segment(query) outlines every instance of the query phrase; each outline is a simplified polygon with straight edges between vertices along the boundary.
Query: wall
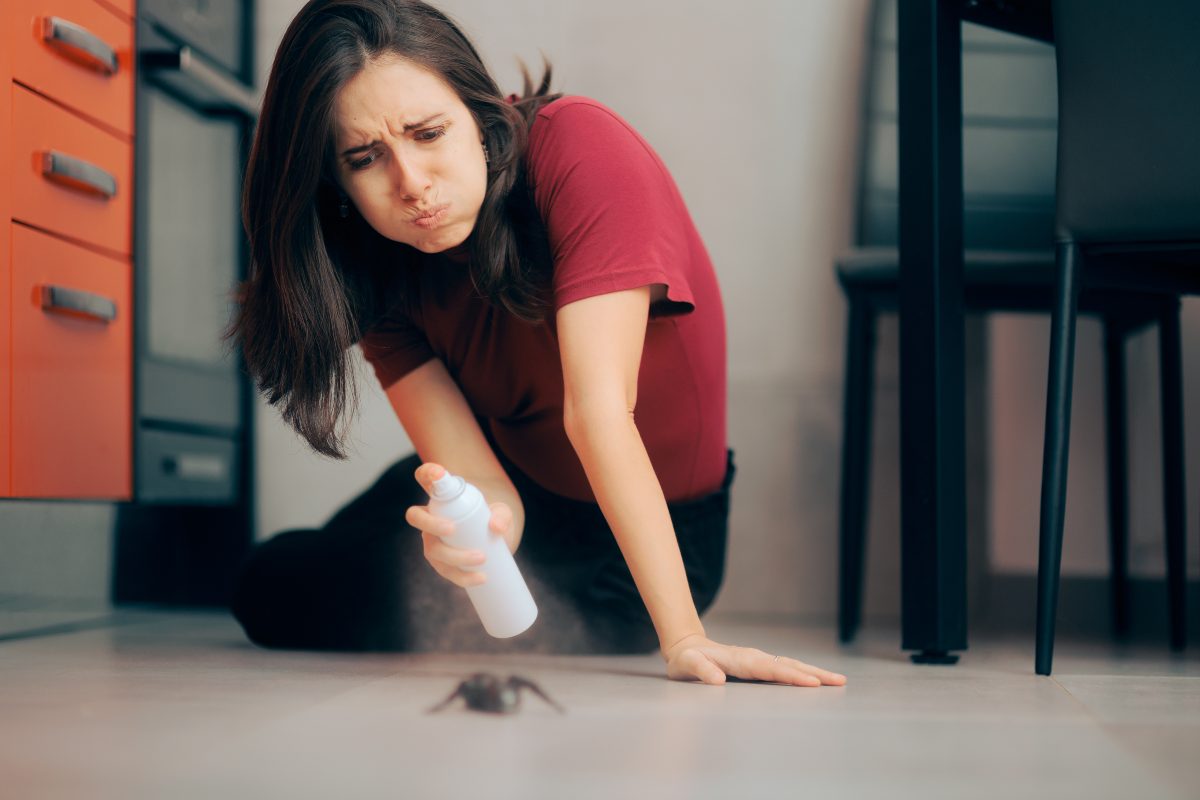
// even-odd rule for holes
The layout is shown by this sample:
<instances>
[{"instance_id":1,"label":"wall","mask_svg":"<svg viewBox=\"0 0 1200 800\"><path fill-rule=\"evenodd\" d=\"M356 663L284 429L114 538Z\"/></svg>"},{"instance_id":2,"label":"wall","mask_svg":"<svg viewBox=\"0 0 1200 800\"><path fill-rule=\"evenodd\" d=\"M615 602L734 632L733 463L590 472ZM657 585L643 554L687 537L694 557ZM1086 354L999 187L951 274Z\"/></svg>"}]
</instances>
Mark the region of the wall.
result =
<instances>
[{"instance_id":1,"label":"wall","mask_svg":"<svg viewBox=\"0 0 1200 800\"><path fill-rule=\"evenodd\" d=\"M990 562L995 573L1035 573L1037 566L1039 498L1049 344L1049 320L1043 317L1000 315L992 319L989 358L997 391L993 398L989 448L993 454ZM1085 317L1078 325L1062 568L1064 575L1104 576L1108 574L1106 456L1104 435L1103 342L1100 322ZM1130 571L1136 577L1162 577L1165 572L1158 353L1158 331L1149 328L1127 340L1126 350L1130 507ZM1184 375L1185 478L1187 489L1187 541L1189 574L1193 579L1200 575L1200 557L1195 534L1200 525L1200 483L1196 479L1200 456L1200 421L1195 413L1200 403L1200 300L1185 297L1181 322Z\"/></svg>"}]
</instances>

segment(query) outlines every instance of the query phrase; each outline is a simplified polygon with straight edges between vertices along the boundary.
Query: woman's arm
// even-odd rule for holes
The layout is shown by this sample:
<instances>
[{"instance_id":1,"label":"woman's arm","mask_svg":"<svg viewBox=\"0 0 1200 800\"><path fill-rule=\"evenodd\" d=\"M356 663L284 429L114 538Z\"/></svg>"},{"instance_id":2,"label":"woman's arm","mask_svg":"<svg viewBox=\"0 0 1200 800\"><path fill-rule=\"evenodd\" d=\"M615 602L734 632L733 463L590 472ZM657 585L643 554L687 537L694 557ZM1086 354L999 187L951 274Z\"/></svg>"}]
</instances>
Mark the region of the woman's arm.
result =
<instances>
[{"instance_id":1,"label":"woman's arm","mask_svg":"<svg viewBox=\"0 0 1200 800\"><path fill-rule=\"evenodd\" d=\"M565 305L556 315L564 381L564 426L654 623L663 654L684 637L705 633L692 599L667 503L634 420L638 377L652 291L647 287L596 296ZM656 286L660 297L664 287Z\"/></svg>"},{"instance_id":2,"label":"woman's arm","mask_svg":"<svg viewBox=\"0 0 1200 800\"><path fill-rule=\"evenodd\" d=\"M564 425L655 625L669 678L680 680L699 679L710 684L723 684L727 676L805 686L845 685L846 677L790 658L773 657L759 649L724 645L707 638L692 600L680 552L663 493L634 421L638 377L650 303L662 294L662 286L648 287L590 297L564 306L556 315L565 387Z\"/></svg>"},{"instance_id":3,"label":"woman's arm","mask_svg":"<svg viewBox=\"0 0 1200 800\"><path fill-rule=\"evenodd\" d=\"M414 445L423 462L433 462L477 486L489 503L501 502L507 505L512 515L512 525L509 534L509 551L515 553L522 537L525 516L522 502L513 484L496 457L461 391L439 359L432 359L406 375L386 390L387 396L402 426Z\"/></svg>"}]
</instances>

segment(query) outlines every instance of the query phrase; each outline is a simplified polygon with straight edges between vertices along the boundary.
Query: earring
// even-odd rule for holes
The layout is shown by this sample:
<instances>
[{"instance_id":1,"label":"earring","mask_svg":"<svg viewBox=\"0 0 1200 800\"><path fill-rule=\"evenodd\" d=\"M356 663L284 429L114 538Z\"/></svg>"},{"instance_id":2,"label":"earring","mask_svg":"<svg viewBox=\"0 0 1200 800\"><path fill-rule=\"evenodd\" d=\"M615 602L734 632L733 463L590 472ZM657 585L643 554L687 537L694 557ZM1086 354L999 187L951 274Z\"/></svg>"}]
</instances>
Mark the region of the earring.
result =
<instances>
[{"instance_id":1,"label":"earring","mask_svg":"<svg viewBox=\"0 0 1200 800\"><path fill-rule=\"evenodd\" d=\"M486 143L482 143L485 160L485 164L490 163L490 158L488 150Z\"/></svg>"},{"instance_id":2,"label":"earring","mask_svg":"<svg viewBox=\"0 0 1200 800\"><path fill-rule=\"evenodd\" d=\"M348 197L342 194L338 209L339 216L343 219L346 219L349 215L349 206Z\"/></svg>"}]
</instances>

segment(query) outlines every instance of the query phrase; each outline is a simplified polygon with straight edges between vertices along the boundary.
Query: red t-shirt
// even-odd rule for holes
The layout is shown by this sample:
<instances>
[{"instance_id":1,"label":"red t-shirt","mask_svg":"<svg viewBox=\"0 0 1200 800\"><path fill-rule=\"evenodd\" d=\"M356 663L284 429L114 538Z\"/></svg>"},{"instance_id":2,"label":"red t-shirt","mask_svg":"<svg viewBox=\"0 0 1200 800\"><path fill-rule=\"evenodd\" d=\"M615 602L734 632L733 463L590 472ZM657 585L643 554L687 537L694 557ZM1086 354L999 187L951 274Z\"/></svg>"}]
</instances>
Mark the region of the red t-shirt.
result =
<instances>
[{"instance_id":1,"label":"red t-shirt","mask_svg":"<svg viewBox=\"0 0 1200 800\"><path fill-rule=\"evenodd\" d=\"M722 301L713 267L674 181L655 152L630 125L601 103L582 97L563 97L541 108L531 129L526 163L537 209L546 225L553 262L553 310L584 298L654 284L666 284L668 300L652 306L640 368L635 421L668 501L699 497L720 487L726 468L726 345ZM418 298L392 310L365 334L360 345L384 389L431 358L440 358L503 453L530 478L551 492L577 500L594 501L594 495L563 426L563 379L553 314L543 324L531 325L486 302L475 293L465 264L449 254L416 260Z\"/></svg>"}]
</instances>

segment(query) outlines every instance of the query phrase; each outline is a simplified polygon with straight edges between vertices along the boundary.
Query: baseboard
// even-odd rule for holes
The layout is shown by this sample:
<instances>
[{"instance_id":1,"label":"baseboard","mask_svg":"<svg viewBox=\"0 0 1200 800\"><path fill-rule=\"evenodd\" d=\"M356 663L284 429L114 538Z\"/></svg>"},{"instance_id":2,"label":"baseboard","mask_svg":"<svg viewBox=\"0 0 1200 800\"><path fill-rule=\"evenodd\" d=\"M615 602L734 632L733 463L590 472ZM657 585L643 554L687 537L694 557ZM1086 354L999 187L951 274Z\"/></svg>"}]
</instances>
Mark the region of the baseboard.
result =
<instances>
[{"instance_id":1,"label":"baseboard","mask_svg":"<svg viewBox=\"0 0 1200 800\"><path fill-rule=\"evenodd\" d=\"M1063 577L1060 583L1055 635L1096 638L1112 636L1110 586L1108 577ZM988 577L982 607L973 616L983 630L1032 634L1036 628L1037 580L1035 575L1015 574L993 574ZM1165 579L1137 579L1130 580L1130 638L1137 640L1166 641L1168 634L1168 605ZM1189 642L1200 642L1200 582L1189 580L1186 598L1186 613Z\"/></svg>"}]
</instances>

